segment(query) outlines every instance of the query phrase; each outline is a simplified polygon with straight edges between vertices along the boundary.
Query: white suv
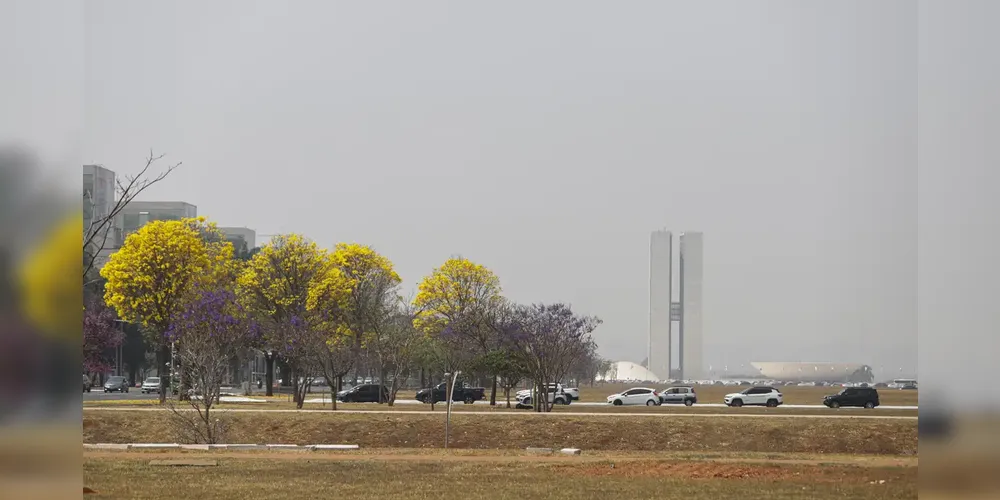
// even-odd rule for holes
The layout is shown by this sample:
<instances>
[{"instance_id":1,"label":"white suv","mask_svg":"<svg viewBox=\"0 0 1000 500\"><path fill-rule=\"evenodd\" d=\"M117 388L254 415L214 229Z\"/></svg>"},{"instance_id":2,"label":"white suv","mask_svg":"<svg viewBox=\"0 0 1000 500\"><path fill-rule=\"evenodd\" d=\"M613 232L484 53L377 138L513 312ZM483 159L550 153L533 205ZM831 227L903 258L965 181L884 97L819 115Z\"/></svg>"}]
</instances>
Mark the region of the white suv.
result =
<instances>
[{"instance_id":1,"label":"white suv","mask_svg":"<svg viewBox=\"0 0 1000 500\"><path fill-rule=\"evenodd\" d=\"M728 406L739 407L746 405L761 405L769 407L776 407L783 404L783 395L777 389L767 386L755 386L738 393L727 394L724 399L724 403Z\"/></svg>"}]
</instances>

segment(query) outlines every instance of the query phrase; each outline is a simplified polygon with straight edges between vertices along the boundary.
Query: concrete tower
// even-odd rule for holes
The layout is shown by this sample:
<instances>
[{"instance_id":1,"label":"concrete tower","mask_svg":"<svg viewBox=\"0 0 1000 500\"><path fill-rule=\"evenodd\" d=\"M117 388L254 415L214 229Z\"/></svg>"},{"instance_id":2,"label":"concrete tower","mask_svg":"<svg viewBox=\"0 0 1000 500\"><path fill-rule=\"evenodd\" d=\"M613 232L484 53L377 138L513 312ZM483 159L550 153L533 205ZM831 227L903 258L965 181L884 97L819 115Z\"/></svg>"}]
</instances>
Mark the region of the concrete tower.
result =
<instances>
[{"instance_id":1,"label":"concrete tower","mask_svg":"<svg viewBox=\"0 0 1000 500\"><path fill-rule=\"evenodd\" d=\"M671 350L671 314L672 292L672 232L660 230L652 232L650 240L649 287L649 313L647 359L647 368L662 380L670 379Z\"/></svg>"},{"instance_id":2,"label":"concrete tower","mask_svg":"<svg viewBox=\"0 0 1000 500\"><path fill-rule=\"evenodd\" d=\"M703 359L702 300L703 278L703 236L701 232L682 232L679 238L680 244L680 304L681 308L679 344L681 378L692 380L704 378Z\"/></svg>"}]
</instances>

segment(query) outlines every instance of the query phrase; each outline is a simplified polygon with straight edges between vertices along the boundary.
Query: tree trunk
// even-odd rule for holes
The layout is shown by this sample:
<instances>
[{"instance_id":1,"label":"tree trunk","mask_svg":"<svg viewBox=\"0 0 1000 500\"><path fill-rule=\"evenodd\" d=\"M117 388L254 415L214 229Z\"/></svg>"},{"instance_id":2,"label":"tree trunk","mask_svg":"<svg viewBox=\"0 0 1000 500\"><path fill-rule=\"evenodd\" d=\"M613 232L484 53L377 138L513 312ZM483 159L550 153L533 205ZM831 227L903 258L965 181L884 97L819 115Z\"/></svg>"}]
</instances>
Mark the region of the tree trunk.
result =
<instances>
[{"instance_id":1,"label":"tree trunk","mask_svg":"<svg viewBox=\"0 0 1000 500\"><path fill-rule=\"evenodd\" d=\"M496 397L498 382L498 376L494 375L492 379L492 385L490 397L490 406L496 406Z\"/></svg>"},{"instance_id":2,"label":"tree trunk","mask_svg":"<svg viewBox=\"0 0 1000 500\"><path fill-rule=\"evenodd\" d=\"M381 367L379 374L379 381L377 385L379 386L379 403L386 403L389 401L384 401L384 395L381 387L385 387L386 382L385 381L385 377L386 371L384 367Z\"/></svg>"},{"instance_id":3,"label":"tree trunk","mask_svg":"<svg viewBox=\"0 0 1000 500\"><path fill-rule=\"evenodd\" d=\"M420 372L419 375L420 381L419 381L421 389L426 387L425 380L425 372L424 368L420 368Z\"/></svg>"},{"instance_id":4,"label":"tree trunk","mask_svg":"<svg viewBox=\"0 0 1000 500\"><path fill-rule=\"evenodd\" d=\"M169 380L170 372L165 373L161 372L166 369L168 360L170 356L170 347L168 343L162 342L156 356L157 360L157 373L160 377L160 386L159 395L160 405L166 404L167 390L172 390L173 387L167 385Z\"/></svg>"},{"instance_id":5,"label":"tree trunk","mask_svg":"<svg viewBox=\"0 0 1000 500\"><path fill-rule=\"evenodd\" d=\"M511 408L510 395L511 388L506 386L505 390L506 406L507 410Z\"/></svg>"},{"instance_id":6,"label":"tree trunk","mask_svg":"<svg viewBox=\"0 0 1000 500\"><path fill-rule=\"evenodd\" d=\"M265 392L265 396L273 396L274 370L274 365L275 359L272 353L265 353L265 386L266 384Z\"/></svg>"}]
</instances>

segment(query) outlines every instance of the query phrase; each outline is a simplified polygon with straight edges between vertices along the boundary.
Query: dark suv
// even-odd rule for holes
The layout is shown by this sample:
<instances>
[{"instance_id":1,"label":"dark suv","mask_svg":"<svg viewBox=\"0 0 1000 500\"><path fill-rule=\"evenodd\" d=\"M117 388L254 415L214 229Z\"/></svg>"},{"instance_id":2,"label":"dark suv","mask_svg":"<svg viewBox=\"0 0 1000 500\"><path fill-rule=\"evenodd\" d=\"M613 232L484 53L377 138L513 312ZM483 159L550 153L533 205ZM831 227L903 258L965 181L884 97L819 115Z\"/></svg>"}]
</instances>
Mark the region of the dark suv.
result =
<instances>
[{"instance_id":1,"label":"dark suv","mask_svg":"<svg viewBox=\"0 0 1000 500\"><path fill-rule=\"evenodd\" d=\"M823 402L826 406L831 408L848 407L857 407L874 408L880 405L878 392L875 388L865 387L850 387L843 389L839 394L825 396Z\"/></svg>"},{"instance_id":2,"label":"dark suv","mask_svg":"<svg viewBox=\"0 0 1000 500\"><path fill-rule=\"evenodd\" d=\"M381 402L388 402L389 396L389 392L386 387L375 384L364 384L341 391L336 394L337 400L343 402L365 402L380 403L379 388L382 392L381 397Z\"/></svg>"}]
</instances>

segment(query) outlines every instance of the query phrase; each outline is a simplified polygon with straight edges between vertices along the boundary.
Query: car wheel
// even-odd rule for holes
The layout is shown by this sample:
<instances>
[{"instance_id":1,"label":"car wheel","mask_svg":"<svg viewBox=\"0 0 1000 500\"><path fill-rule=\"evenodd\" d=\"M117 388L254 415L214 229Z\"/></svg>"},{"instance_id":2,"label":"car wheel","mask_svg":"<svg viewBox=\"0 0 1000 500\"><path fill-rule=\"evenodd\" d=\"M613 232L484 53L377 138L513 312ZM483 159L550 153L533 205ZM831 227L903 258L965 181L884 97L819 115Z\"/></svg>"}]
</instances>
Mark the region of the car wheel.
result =
<instances>
[{"instance_id":1,"label":"car wheel","mask_svg":"<svg viewBox=\"0 0 1000 500\"><path fill-rule=\"evenodd\" d=\"M656 404L654 400L651 399L647 401L646 406L656 406Z\"/></svg>"},{"instance_id":2,"label":"car wheel","mask_svg":"<svg viewBox=\"0 0 1000 500\"><path fill-rule=\"evenodd\" d=\"M471 397L466 397L464 401L464 404L474 404L474 399Z\"/></svg>"},{"instance_id":3,"label":"car wheel","mask_svg":"<svg viewBox=\"0 0 1000 500\"><path fill-rule=\"evenodd\" d=\"M614 406L622 406L623 404L622 400L615 400L613 403Z\"/></svg>"},{"instance_id":4,"label":"car wheel","mask_svg":"<svg viewBox=\"0 0 1000 500\"><path fill-rule=\"evenodd\" d=\"M778 405L778 403L776 399L770 399L772 400L768 400L766 404L767 407L777 407Z\"/></svg>"},{"instance_id":5,"label":"car wheel","mask_svg":"<svg viewBox=\"0 0 1000 500\"><path fill-rule=\"evenodd\" d=\"M736 407L742 407L743 405L743 403L741 399L735 399L731 402L731 406Z\"/></svg>"},{"instance_id":6,"label":"car wheel","mask_svg":"<svg viewBox=\"0 0 1000 500\"><path fill-rule=\"evenodd\" d=\"M875 408L875 403L870 401L865 403L864 407L868 409L872 409Z\"/></svg>"},{"instance_id":7,"label":"car wheel","mask_svg":"<svg viewBox=\"0 0 1000 500\"><path fill-rule=\"evenodd\" d=\"M834 401L829 403L829 407L835 409L840 407L840 403L836 401Z\"/></svg>"},{"instance_id":8,"label":"car wheel","mask_svg":"<svg viewBox=\"0 0 1000 500\"><path fill-rule=\"evenodd\" d=\"M691 406L694 404L693 400L688 399L684 401L684 405L687 406Z\"/></svg>"}]
</instances>

